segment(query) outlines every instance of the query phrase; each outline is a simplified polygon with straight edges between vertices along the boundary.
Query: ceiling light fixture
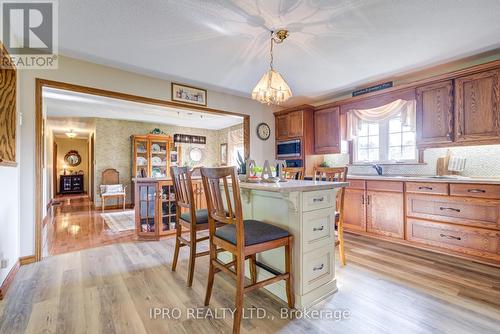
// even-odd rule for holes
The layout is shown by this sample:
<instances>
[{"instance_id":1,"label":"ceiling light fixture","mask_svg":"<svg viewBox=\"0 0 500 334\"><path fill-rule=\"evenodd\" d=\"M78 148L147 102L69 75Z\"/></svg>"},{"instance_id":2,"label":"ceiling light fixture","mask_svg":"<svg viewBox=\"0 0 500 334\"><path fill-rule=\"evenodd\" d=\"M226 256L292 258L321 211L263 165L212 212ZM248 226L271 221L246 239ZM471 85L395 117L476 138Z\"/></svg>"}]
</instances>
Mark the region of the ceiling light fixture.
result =
<instances>
[{"instance_id":1,"label":"ceiling light fixture","mask_svg":"<svg viewBox=\"0 0 500 334\"><path fill-rule=\"evenodd\" d=\"M77 135L77 133L73 132L73 129L70 129L70 131L65 133L67 137L71 138L75 138Z\"/></svg>"},{"instance_id":2,"label":"ceiling light fixture","mask_svg":"<svg viewBox=\"0 0 500 334\"><path fill-rule=\"evenodd\" d=\"M289 32L283 29L276 32L271 31L270 46L270 70L264 74L253 90L252 93L252 98L262 103L269 105L273 104L278 105L287 100L292 96L291 89L283 78L273 67L273 43L281 44L288 36Z\"/></svg>"}]
</instances>

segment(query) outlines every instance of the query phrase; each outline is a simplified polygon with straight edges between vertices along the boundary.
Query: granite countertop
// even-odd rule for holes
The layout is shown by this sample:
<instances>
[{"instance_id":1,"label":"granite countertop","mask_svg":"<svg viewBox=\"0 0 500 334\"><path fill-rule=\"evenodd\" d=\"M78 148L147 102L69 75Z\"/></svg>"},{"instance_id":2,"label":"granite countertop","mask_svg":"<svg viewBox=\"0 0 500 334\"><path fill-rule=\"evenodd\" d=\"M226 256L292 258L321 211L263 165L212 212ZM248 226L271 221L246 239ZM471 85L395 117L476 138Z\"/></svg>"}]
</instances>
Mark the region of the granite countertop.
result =
<instances>
[{"instance_id":1,"label":"granite countertop","mask_svg":"<svg viewBox=\"0 0 500 334\"><path fill-rule=\"evenodd\" d=\"M314 181L294 180L290 180L286 182L272 183L262 182L258 183L240 182L240 188L244 189L259 190L263 191L280 192L310 191L321 190L325 190L348 186L349 182L336 182Z\"/></svg>"},{"instance_id":2,"label":"granite countertop","mask_svg":"<svg viewBox=\"0 0 500 334\"><path fill-rule=\"evenodd\" d=\"M142 177L140 178L132 178L132 181L135 182L140 182L145 183L149 182L166 181L170 181L173 179L170 177L146 177L142 178ZM201 176L192 176L191 179L194 180L201 180Z\"/></svg>"},{"instance_id":3,"label":"granite countertop","mask_svg":"<svg viewBox=\"0 0 500 334\"><path fill-rule=\"evenodd\" d=\"M348 175L348 179L372 180L395 181L424 182L447 183L462 183L469 184L467 183L482 184L500 184L500 177L497 178L493 177L477 177L455 176L447 176L443 177L428 175L424 175L420 176L416 175L381 175L383 176L375 175Z\"/></svg>"}]
</instances>

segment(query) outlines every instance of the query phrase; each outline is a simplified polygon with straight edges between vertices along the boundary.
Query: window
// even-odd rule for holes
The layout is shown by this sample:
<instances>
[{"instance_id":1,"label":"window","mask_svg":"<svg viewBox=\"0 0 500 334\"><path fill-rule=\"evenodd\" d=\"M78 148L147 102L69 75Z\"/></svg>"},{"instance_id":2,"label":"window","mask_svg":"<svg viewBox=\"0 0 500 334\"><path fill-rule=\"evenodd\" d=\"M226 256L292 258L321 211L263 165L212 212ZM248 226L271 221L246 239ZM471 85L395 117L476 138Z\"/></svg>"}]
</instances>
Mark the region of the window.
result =
<instances>
[{"instance_id":1,"label":"window","mask_svg":"<svg viewBox=\"0 0 500 334\"><path fill-rule=\"evenodd\" d=\"M416 133L411 128L402 124L400 115L397 115L385 121L373 123L361 121L361 127L358 132L357 136L354 140L354 163L381 162L415 162L417 158L416 139L415 141Z\"/></svg>"}]
</instances>

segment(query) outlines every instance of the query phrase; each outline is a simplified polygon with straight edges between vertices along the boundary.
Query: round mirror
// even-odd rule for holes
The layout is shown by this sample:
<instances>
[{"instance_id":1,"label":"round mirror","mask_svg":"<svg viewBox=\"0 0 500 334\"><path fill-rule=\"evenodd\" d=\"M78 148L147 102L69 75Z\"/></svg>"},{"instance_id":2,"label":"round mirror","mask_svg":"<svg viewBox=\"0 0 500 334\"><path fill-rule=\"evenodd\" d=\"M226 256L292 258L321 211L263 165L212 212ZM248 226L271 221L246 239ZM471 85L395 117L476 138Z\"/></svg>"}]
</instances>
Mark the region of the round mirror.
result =
<instances>
[{"instance_id":1,"label":"round mirror","mask_svg":"<svg viewBox=\"0 0 500 334\"><path fill-rule=\"evenodd\" d=\"M201 149L197 147L193 148L192 148L189 153L189 158L190 156L191 161L196 163L201 161L203 157L203 153Z\"/></svg>"},{"instance_id":2,"label":"round mirror","mask_svg":"<svg viewBox=\"0 0 500 334\"><path fill-rule=\"evenodd\" d=\"M81 161L81 157L77 151L71 150L73 151L70 151L66 154L64 159L67 164L72 167L74 167L80 165Z\"/></svg>"}]
</instances>

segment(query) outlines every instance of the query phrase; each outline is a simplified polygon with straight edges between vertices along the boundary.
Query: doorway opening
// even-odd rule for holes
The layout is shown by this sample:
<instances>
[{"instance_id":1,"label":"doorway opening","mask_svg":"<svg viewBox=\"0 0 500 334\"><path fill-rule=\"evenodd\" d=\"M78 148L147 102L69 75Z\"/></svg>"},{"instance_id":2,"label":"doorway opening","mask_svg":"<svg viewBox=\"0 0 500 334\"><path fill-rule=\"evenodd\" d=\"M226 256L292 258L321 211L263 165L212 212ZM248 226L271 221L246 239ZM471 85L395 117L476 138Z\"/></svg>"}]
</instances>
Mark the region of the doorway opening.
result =
<instances>
[{"instance_id":1,"label":"doorway opening","mask_svg":"<svg viewBox=\"0 0 500 334\"><path fill-rule=\"evenodd\" d=\"M42 126L36 138L41 144L37 153L41 173L37 177L37 192L40 196L40 213L36 220L36 248L39 258L119 242L136 241L140 224L136 223L134 178L143 177L155 179L169 179L169 167L174 165L191 167L206 166L235 165L238 154L245 157L249 154L249 116L241 114L133 96L60 83L37 80L38 111L37 125ZM175 214L170 206L167 211L169 218L164 217L162 235L170 235ZM120 196L103 197L103 193L114 187L120 187ZM176 135L194 139L190 141L176 139ZM166 208L164 202L159 208Z\"/></svg>"}]
</instances>

